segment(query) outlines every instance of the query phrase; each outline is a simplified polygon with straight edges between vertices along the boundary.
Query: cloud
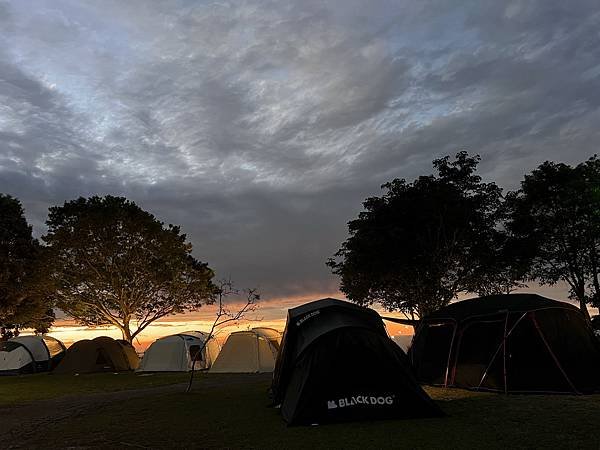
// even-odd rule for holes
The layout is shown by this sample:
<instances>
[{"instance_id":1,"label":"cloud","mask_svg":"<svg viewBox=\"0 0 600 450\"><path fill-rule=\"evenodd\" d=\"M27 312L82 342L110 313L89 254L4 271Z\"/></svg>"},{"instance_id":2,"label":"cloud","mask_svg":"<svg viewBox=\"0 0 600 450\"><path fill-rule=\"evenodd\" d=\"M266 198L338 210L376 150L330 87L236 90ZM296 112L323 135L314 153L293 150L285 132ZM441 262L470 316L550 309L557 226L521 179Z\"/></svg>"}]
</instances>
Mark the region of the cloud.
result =
<instances>
[{"instance_id":1,"label":"cloud","mask_svg":"<svg viewBox=\"0 0 600 450\"><path fill-rule=\"evenodd\" d=\"M43 234L47 207L81 195L124 194L165 221L180 224L191 239L198 257L209 262L220 276L231 276L241 286L259 286L267 299L335 292L337 283L323 263L346 237L346 222L357 214L365 197L377 193L381 184L395 177L412 178L431 171L431 159L465 148L483 155L482 175L510 189L516 186L524 173L547 159L578 163L598 150L600 109L600 15L593 1L467 2L450 6L446 2L346 1L272 1L192 2L183 0L75 2L69 0L0 2L0 190L20 197L38 234Z\"/></svg>"}]
</instances>

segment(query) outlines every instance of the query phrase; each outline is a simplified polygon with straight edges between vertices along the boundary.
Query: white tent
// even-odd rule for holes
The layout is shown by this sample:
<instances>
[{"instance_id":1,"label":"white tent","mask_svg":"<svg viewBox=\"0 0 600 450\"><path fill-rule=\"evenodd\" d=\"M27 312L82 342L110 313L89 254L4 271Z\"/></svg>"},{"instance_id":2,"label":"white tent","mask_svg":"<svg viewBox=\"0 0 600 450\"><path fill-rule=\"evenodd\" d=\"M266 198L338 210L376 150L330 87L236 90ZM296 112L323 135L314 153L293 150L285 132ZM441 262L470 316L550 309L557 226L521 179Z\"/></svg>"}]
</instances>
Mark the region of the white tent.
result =
<instances>
[{"instance_id":1,"label":"white tent","mask_svg":"<svg viewBox=\"0 0 600 450\"><path fill-rule=\"evenodd\" d=\"M233 332L227 339L219 355L210 370L211 373L252 373L273 372L281 339L281 334L275 329L261 327L246 331Z\"/></svg>"},{"instance_id":2,"label":"white tent","mask_svg":"<svg viewBox=\"0 0 600 450\"><path fill-rule=\"evenodd\" d=\"M61 342L54 338L42 335L39 336L19 336L0 343L0 374L16 374L40 372L51 370L60 360L64 355L66 348Z\"/></svg>"},{"instance_id":3,"label":"white tent","mask_svg":"<svg viewBox=\"0 0 600 450\"><path fill-rule=\"evenodd\" d=\"M216 340L212 338L204 345L208 337L208 333L196 331L190 331L164 337L158 339L148 347L137 370L141 372L160 372L167 371L171 372L191 370L195 355L202 349L201 353L196 357L195 370L207 369L211 366L219 353L220 348Z\"/></svg>"},{"instance_id":4,"label":"white tent","mask_svg":"<svg viewBox=\"0 0 600 450\"><path fill-rule=\"evenodd\" d=\"M397 335L392 337L392 339L403 351L408 352L409 349L412 343L413 335Z\"/></svg>"}]
</instances>

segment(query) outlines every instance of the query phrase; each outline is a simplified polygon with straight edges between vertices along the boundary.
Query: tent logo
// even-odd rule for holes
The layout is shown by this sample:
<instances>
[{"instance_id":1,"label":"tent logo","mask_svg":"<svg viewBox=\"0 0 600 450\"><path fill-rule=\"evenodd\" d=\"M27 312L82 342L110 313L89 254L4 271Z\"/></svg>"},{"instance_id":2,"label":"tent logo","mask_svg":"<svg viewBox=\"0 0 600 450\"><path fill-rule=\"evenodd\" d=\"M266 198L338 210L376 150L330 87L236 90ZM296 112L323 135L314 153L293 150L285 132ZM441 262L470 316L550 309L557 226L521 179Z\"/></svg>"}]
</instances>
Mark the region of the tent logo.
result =
<instances>
[{"instance_id":1,"label":"tent logo","mask_svg":"<svg viewBox=\"0 0 600 450\"><path fill-rule=\"evenodd\" d=\"M395 396L376 396L359 395L355 396L351 396L350 398L341 398L337 400L327 400L327 409L331 409L348 407L360 405L369 406L388 406L394 404Z\"/></svg>"},{"instance_id":2,"label":"tent logo","mask_svg":"<svg viewBox=\"0 0 600 450\"><path fill-rule=\"evenodd\" d=\"M319 314L320 314L320 310L316 310L306 315L301 318L296 322L296 326L299 326L307 320Z\"/></svg>"}]
</instances>

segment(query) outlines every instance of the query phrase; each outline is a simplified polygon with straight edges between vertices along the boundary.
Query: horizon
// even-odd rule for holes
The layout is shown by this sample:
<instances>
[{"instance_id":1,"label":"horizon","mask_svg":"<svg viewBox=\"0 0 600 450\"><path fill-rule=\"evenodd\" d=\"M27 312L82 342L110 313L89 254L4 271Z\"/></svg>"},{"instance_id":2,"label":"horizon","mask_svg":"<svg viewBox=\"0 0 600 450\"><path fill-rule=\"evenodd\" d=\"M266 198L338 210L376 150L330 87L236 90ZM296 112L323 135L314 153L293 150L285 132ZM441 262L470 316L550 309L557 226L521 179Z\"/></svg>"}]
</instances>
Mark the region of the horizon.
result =
<instances>
[{"instance_id":1,"label":"horizon","mask_svg":"<svg viewBox=\"0 0 600 450\"><path fill-rule=\"evenodd\" d=\"M264 326L276 329L283 333L286 324L287 310L313 300L330 297L347 300L339 291L328 295L299 297L266 301L259 301L259 308L246 318L233 325L227 326L217 330L216 337L222 343L230 333L260 326ZM133 344L138 352L144 352L150 344L159 338L188 331L209 331L214 320L215 307L211 305L205 305L198 311L168 316L157 320L135 338ZM121 333L116 327L107 325L94 327L82 325L71 319L65 317L57 319L47 334L58 339L68 347L73 343L82 339L92 339L99 336L108 336L117 339L121 339ZM542 286L532 283L530 287L517 289L514 293L535 293L556 300L577 304L567 298L567 287L561 284L554 286ZM401 336L409 336L413 334L412 326L398 324L383 320L390 337ZM381 316L404 318L403 313L386 311L376 305L370 307L377 311ZM472 294L463 294L453 301L459 301L476 296ZM21 335L33 334L31 330L25 329ZM589 307L590 312L598 313L598 309ZM236 302L231 302L229 306L235 308Z\"/></svg>"}]
</instances>

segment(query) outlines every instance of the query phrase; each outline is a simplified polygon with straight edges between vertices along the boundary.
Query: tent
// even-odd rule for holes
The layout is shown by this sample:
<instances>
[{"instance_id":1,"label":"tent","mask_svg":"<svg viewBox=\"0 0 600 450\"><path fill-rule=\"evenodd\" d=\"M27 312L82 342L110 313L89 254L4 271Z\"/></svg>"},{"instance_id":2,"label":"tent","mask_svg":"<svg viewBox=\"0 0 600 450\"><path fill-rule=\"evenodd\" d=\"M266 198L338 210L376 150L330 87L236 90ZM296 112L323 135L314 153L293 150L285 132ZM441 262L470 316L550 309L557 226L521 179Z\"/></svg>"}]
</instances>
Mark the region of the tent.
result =
<instances>
[{"instance_id":1,"label":"tent","mask_svg":"<svg viewBox=\"0 0 600 450\"><path fill-rule=\"evenodd\" d=\"M511 294L482 297L456 302L424 318L418 328L409 355L419 381L429 384L505 392L583 393L596 391L600 386L600 344L579 309L572 305L531 294Z\"/></svg>"},{"instance_id":2,"label":"tent","mask_svg":"<svg viewBox=\"0 0 600 450\"><path fill-rule=\"evenodd\" d=\"M328 298L309 303L289 310L280 352L277 361L272 386L274 404L280 404L282 417L289 425L392 418L431 417L444 415L441 411L420 387L411 374L406 355L388 336L381 318L375 311L335 299Z\"/></svg>"},{"instance_id":3,"label":"tent","mask_svg":"<svg viewBox=\"0 0 600 450\"><path fill-rule=\"evenodd\" d=\"M0 343L0 375L32 373L48 371L55 367L65 354L66 349L64 345L58 340L49 336L41 335L33 336L19 336Z\"/></svg>"},{"instance_id":4,"label":"tent","mask_svg":"<svg viewBox=\"0 0 600 450\"><path fill-rule=\"evenodd\" d=\"M413 335L404 335L400 334L402 335L397 335L392 337L392 339L404 352L408 352L412 343Z\"/></svg>"},{"instance_id":5,"label":"tent","mask_svg":"<svg viewBox=\"0 0 600 450\"><path fill-rule=\"evenodd\" d=\"M212 364L219 353L220 349L219 345L214 338L208 339L208 333L197 331L190 331L160 338L150 345L146 351L138 369L139 372L186 371L191 371L195 356L196 358L195 369L208 369ZM196 357L197 353L202 350L200 354Z\"/></svg>"},{"instance_id":6,"label":"tent","mask_svg":"<svg viewBox=\"0 0 600 450\"><path fill-rule=\"evenodd\" d=\"M139 359L132 346L128 343L124 341L118 341L106 336L102 336L89 340L82 340L75 343L68 349L63 359L58 366L54 369L53 373L60 374L88 373L101 372L114 372L132 370L136 369L139 364Z\"/></svg>"},{"instance_id":7,"label":"tent","mask_svg":"<svg viewBox=\"0 0 600 450\"><path fill-rule=\"evenodd\" d=\"M246 331L235 332L230 334L213 364L210 370L211 373L252 373L273 372L281 338L280 333L276 330L269 328L261 327Z\"/></svg>"}]
</instances>

